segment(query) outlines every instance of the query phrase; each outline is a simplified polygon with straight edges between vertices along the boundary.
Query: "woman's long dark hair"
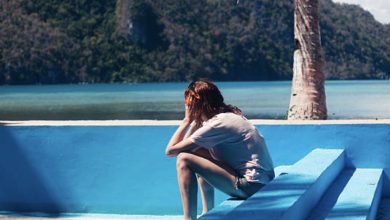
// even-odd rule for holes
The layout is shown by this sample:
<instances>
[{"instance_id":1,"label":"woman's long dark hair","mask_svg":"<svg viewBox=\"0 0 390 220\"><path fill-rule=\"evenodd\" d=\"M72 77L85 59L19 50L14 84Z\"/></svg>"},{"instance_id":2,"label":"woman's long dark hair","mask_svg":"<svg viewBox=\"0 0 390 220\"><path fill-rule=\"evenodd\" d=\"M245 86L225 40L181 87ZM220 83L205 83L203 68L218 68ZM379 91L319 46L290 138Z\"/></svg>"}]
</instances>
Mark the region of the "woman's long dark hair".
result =
<instances>
[{"instance_id":1,"label":"woman's long dark hair","mask_svg":"<svg viewBox=\"0 0 390 220\"><path fill-rule=\"evenodd\" d=\"M186 104L189 108L193 118L196 123L202 123L202 115L205 116L207 120L211 118L217 114L227 112L231 112L242 116L242 111L235 106L225 104L224 99L220 91L217 86L213 83L209 81L205 80L199 80L193 82L189 84L188 88L185 90L184 95Z\"/></svg>"}]
</instances>

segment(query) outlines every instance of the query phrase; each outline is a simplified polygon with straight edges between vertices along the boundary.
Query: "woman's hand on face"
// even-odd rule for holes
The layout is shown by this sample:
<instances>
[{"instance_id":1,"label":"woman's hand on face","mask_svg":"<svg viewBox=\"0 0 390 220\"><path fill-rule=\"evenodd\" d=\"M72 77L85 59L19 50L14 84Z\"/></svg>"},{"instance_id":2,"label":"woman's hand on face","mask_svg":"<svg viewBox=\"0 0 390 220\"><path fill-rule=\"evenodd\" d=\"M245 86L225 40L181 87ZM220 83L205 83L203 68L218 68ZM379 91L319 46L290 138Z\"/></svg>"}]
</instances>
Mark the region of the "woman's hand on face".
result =
<instances>
[{"instance_id":1,"label":"woman's hand on face","mask_svg":"<svg viewBox=\"0 0 390 220\"><path fill-rule=\"evenodd\" d=\"M191 124L193 122L193 118L191 113L190 108L188 105L185 105L185 116L183 120L184 121L189 124Z\"/></svg>"}]
</instances>

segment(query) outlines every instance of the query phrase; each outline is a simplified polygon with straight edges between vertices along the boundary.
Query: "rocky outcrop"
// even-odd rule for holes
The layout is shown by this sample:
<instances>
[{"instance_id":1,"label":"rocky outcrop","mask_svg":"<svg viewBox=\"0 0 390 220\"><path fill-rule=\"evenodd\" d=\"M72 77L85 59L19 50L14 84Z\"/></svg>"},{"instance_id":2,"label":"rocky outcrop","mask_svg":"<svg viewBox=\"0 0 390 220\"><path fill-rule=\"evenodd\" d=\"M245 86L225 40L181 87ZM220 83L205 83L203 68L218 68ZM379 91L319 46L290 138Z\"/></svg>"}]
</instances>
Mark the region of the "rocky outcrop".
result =
<instances>
[{"instance_id":1,"label":"rocky outcrop","mask_svg":"<svg viewBox=\"0 0 390 220\"><path fill-rule=\"evenodd\" d=\"M117 0L116 10L117 24L117 28L118 32L134 43L149 49L153 49L154 48L161 43L160 37L163 27L158 21L158 17L153 8L148 1L134 0Z\"/></svg>"},{"instance_id":2,"label":"rocky outcrop","mask_svg":"<svg viewBox=\"0 0 390 220\"><path fill-rule=\"evenodd\" d=\"M123 35L124 36L128 36L126 35L130 34L130 27L131 23L130 16L130 0L117 0L116 3L116 21L117 25L116 27L117 31Z\"/></svg>"}]
</instances>

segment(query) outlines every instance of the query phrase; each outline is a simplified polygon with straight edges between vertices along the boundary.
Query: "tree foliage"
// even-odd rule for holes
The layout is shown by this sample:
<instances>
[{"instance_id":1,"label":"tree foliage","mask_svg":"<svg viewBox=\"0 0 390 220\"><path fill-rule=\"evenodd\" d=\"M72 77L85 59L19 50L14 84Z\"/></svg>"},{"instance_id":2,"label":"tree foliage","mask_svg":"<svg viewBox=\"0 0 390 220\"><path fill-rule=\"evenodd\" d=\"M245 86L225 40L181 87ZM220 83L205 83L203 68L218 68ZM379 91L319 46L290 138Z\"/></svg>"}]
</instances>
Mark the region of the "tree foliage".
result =
<instances>
[{"instance_id":1,"label":"tree foliage","mask_svg":"<svg viewBox=\"0 0 390 220\"><path fill-rule=\"evenodd\" d=\"M252 1L242 0L238 5L236 0L200 0L196 1L158 0L130 0L127 10L116 10L118 2L127 0L50 0L0 0L0 84L66 83L89 82L118 82L183 81L204 77L216 80L284 80L292 78L292 57L294 48L293 33L293 1L256 0ZM334 3L330 0L321 0L321 13L320 22L325 62L324 72L329 79L367 79L388 78L390 73L390 27L375 21L372 15L357 6ZM124 32L118 30L117 20L119 16L127 16L128 30ZM119 14L128 10L129 14Z\"/></svg>"}]
</instances>

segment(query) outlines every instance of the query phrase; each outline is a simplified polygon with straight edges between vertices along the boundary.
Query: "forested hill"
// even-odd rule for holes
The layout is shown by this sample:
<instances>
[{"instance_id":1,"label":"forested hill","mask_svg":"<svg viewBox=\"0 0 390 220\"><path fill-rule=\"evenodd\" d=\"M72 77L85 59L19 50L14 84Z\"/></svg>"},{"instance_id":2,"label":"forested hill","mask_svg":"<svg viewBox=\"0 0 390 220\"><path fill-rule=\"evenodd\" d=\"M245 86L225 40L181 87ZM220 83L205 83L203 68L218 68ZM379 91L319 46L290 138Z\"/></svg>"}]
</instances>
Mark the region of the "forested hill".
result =
<instances>
[{"instance_id":1,"label":"forested hill","mask_svg":"<svg viewBox=\"0 0 390 220\"><path fill-rule=\"evenodd\" d=\"M159 0L0 0L0 84L70 83L87 82L123 82L182 81L205 77L218 81L231 80L286 80L292 78L293 30L293 0L276 1L272 0L240 0L238 5L236 0L199 0L193 1ZM321 0L321 33L325 63L324 71L328 79L371 79L390 78L390 26L376 22L372 15L358 6L334 3L330 0Z\"/></svg>"}]
</instances>

